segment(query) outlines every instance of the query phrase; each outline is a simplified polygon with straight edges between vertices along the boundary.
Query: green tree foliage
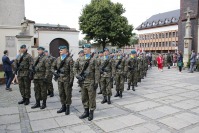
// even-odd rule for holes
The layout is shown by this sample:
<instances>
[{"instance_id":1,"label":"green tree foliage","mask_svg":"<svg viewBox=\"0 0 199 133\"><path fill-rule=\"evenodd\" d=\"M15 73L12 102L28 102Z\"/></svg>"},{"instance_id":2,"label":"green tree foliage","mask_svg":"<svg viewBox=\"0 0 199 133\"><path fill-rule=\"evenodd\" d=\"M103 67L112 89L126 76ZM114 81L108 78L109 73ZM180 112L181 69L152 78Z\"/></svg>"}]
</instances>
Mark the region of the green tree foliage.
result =
<instances>
[{"instance_id":1,"label":"green tree foliage","mask_svg":"<svg viewBox=\"0 0 199 133\"><path fill-rule=\"evenodd\" d=\"M82 33L86 35L85 38L87 40L93 40L103 46L103 48L107 45L105 44L111 43L112 46L116 46L121 47L125 45L129 45L130 40L132 36L133 26L128 24L128 21L126 17L122 16L123 13L125 13L125 9L124 9L122 4L118 3L114 3L109 0L91 0L91 3L87 5L83 8L81 16L79 18L80 30L82 30Z\"/></svg>"}]
</instances>

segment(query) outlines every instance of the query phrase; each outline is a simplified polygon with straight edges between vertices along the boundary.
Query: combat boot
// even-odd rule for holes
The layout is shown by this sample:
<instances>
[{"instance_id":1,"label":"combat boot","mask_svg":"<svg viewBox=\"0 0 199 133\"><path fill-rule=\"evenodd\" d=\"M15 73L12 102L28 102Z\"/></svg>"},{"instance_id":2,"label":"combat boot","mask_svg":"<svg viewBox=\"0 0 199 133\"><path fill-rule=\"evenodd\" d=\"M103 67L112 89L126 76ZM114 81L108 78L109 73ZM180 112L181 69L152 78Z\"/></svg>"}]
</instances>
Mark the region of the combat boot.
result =
<instances>
[{"instance_id":1,"label":"combat boot","mask_svg":"<svg viewBox=\"0 0 199 133\"><path fill-rule=\"evenodd\" d=\"M130 90L130 84L128 84L128 86L127 90Z\"/></svg>"},{"instance_id":2,"label":"combat boot","mask_svg":"<svg viewBox=\"0 0 199 133\"><path fill-rule=\"evenodd\" d=\"M46 100L43 100L42 107L41 105L40 109L45 109L46 107Z\"/></svg>"},{"instance_id":3,"label":"combat boot","mask_svg":"<svg viewBox=\"0 0 199 133\"><path fill-rule=\"evenodd\" d=\"M59 113L66 112L66 105L62 105L62 107L56 112Z\"/></svg>"},{"instance_id":4,"label":"combat boot","mask_svg":"<svg viewBox=\"0 0 199 133\"><path fill-rule=\"evenodd\" d=\"M105 95L104 98L101 103L102 104L106 103L107 101L107 97Z\"/></svg>"},{"instance_id":5,"label":"combat boot","mask_svg":"<svg viewBox=\"0 0 199 133\"><path fill-rule=\"evenodd\" d=\"M41 107L40 106L40 100L36 100L36 104L30 108L32 108L33 109Z\"/></svg>"},{"instance_id":6,"label":"combat boot","mask_svg":"<svg viewBox=\"0 0 199 133\"><path fill-rule=\"evenodd\" d=\"M120 96L119 91L117 91L115 96L113 97L117 97Z\"/></svg>"},{"instance_id":7,"label":"combat boot","mask_svg":"<svg viewBox=\"0 0 199 133\"><path fill-rule=\"evenodd\" d=\"M89 116L89 109L87 108L86 107L84 113L80 116L78 117L81 119L83 119Z\"/></svg>"},{"instance_id":8,"label":"combat boot","mask_svg":"<svg viewBox=\"0 0 199 133\"><path fill-rule=\"evenodd\" d=\"M88 117L88 121L89 121L93 120L94 112L94 110L90 110L89 116Z\"/></svg>"},{"instance_id":9,"label":"combat boot","mask_svg":"<svg viewBox=\"0 0 199 133\"><path fill-rule=\"evenodd\" d=\"M47 95L49 96L51 93L49 90Z\"/></svg>"},{"instance_id":10,"label":"combat boot","mask_svg":"<svg viewBox=\"0 0 199 133\"><path fill-rule=\"evenodd\" d=\"M24 104L25 100L24 96L22 100L17 103L19 104Z\"/></svg>"},{"instance_id":11,"label":"combat boot","mask_svg":"<svg viewBox=\"0 0 199 133\"><path fill-rule=\"evenodd\" d=\"M25 105L29 105L30 101L29 102L29 98L25 98L24 106Z\"/></svg>"},{"instance_id":12,"label":"combat boot","mask_svg":"<svg viewBox=\"0 0 199 133\"><path fill-rule=\"evenodd\" d=\"M122 97L122 91L120 91L119 96L121 99Z\"/></svg>"},{"instance_id":13,"label":"combat boot","mask_svg":"<svg viewBox=\"0 0 199 133\"><path fill-rule=\"evenodd\" d=\"M111 101L110 100L111 96L108 96L108 98L107 103L110 104L111 104Z\"/></svg>"},{"instance_id":14,"label":"combat boot","mask_svg":"<svg viewBox=\"0 0 199 133\"><path fill-rule=\"evenodd\" d=\"M134 92L135 90L134 85L133 84L132 89Z\"/></svg>"},{"instance_id":15,"label":"combat boot","mask_svg":"<svg viewBox=\"0 0 199 133\"><path fill-rule=\"evenodd\" d=\"M52 92L54 91L50 92L50 97L53 97L54 96L54 92Z\"/></svg>"},{"instance_id":16,"label":"combat boot","mask_svg":"<svg viewBox=\"0 0 199 133\"><path fill-rule=\"evenodd\" d=\"M99 92L98 93L98 94L102 94L101 88Z\"/></svg>"},{"instance_id":17,"label":"combat boot","mask_svg":"<svg viewBox=\"0 0 199 133\"><path fill-rule=\"evenodd\" d=\"M69 115L70 113L70 105L68 105L67 104L66 109L65 115Z\"/></svg>"},{"instance_id":18,"label":"combat boot","mask_svg":"<svg viewBox=\"0 0 199 133\"><path fill-rule=\"evenodd\" d=\"M135 87L138 87L137 83L135 83Z\"/></svg>"}]
</instances>

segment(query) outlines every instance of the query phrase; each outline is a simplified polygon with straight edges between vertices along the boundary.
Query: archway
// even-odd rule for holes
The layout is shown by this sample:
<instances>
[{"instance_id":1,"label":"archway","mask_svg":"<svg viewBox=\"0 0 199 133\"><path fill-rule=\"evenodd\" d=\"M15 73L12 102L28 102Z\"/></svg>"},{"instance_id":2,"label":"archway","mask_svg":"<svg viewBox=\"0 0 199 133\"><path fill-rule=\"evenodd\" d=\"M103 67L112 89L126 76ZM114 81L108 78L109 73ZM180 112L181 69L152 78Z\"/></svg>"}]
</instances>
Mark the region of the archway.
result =
<instances>
[{"instance_id":1,"label":"archway","mask_svg":"<svg viewBox=\"0 0 199 133\"><path fill-rule=\"evenodd\" d=\"M64 45L68 47L69 49L69 43L65 40L61 38L57 38L53 40L52 40L50 44L50 54L53 56L57 58L58 56L59 58L59 48L58 50L59 46L60 46Z\"/></svg>"}]
</instances>

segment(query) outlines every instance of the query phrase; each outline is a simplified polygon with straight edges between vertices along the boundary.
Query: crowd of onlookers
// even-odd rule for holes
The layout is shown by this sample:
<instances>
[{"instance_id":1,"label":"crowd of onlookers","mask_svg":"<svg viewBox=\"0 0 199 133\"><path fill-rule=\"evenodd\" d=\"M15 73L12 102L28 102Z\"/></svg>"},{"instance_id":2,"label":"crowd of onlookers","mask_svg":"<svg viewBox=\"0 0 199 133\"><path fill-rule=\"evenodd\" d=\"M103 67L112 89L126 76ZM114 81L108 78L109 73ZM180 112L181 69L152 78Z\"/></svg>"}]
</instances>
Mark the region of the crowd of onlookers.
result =
<instances>
[{"instance_id":1,"label":"crowd of onlookers","mask_svg":"<svg viewBox=\"0 0 199 133\"><path fill-rule=\"evenodd\" d=\"M181 71L182 73L182 68L188 66L184 66L183 59L183 55L181 51L179 51L175 53L169 53L171 52L165 53L148 53L146 54L148 58L151 65L153 66L157 66L158 68L158 70L163 71L163 67L167 67L169 69L174 68L178 68L180 73ZM190 56L188 64L190 74L191 73L193 73L195 71L199 71L199 52L197 55L193 49L192 52Z\"/></svg>"}]
</instances>

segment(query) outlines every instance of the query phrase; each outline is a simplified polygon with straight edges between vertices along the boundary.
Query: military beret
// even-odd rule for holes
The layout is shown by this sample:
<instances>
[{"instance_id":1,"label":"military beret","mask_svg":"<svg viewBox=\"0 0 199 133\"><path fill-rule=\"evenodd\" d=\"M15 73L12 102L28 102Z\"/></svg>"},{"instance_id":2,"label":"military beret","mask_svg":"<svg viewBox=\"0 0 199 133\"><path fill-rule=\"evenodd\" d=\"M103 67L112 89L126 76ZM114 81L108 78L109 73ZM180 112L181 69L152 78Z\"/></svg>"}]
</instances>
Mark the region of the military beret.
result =
<instances>
[{"instance_id":1,"label":"military beret","mask_svg":"<svg viewBox=\"0 0 199 133\"><path fill-rule=\"evenodd\" d=\"M78 54L84 53L84 51L82 49L81 52L80 50Z\"/></svg>"},{"instance_id":2,"label":"military beret","mask_svg":"<svg viewBox=\"0 0 199 133\"><path fill-rule=\"evenodd\" d=\"M43 51L46 53L48 53L48 50Z\"/></svg>"},{"instance_id":3,"label":"military beret","mask_svg":"<svg viewBox=\"0 0 199 133\"><path fill-rule=\"evenodd\" d=\"M104 48L104 51L109 51L109 49L108 48Z\"/></svg>"},{"instance_id":4,"label":"military beret","mask_svg":"<svg viewBox=\"0 0 199 133\"><path fill-rule=\"evenodd\" d=\"M45 48L40 46L40 47L37 48L37 50L45 50Z\"/></svg>"},{"instance_id":5,"label":"military beret","mask_svg":"<svg viewBox=\"0 0 199 133\"><path fill-rule=\"evenodd\" d=\"M136 54L136 52L137 51L133 50L132 49L131 54Z\"/></svg>"},{"instance_id":6,"label":"military beret","mask_svg":"<svg viewBox=\"0 0 199 133\"><path fill-rule=\"evenodd\" d=\"M83 45L83 48L91 48L91 45L90 44L87 44Z\"/></svg>"},{"instance_id":7,"label":"military beret","mask_svg":"<svg viewBox=\"0 0 199 133\"><path fill-rule=\"evenodd\" d=\"M62 46L59 46L59 50L62 49L68 49L68 47L64 45L60 45Z\"/></svg>"},{"instance_id":8,"label":"military beret","mask_svg":"<svg viewBox=\"0 0 199 133\"><path fill-rule=\"evenodd\" d=\"M101 50L97 53L103 53L103 51Z\"/></svg>"},{"instance_id":9,"label":"military beret","mask_svg":"<svg viewBox=\"0 0 199 133\"><path fill-rule=\"evenodd\" d=\"M20 46L20 49L26 48L26 45L24 44Z\"/></svg>"}]
</instances>

